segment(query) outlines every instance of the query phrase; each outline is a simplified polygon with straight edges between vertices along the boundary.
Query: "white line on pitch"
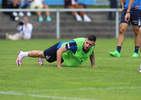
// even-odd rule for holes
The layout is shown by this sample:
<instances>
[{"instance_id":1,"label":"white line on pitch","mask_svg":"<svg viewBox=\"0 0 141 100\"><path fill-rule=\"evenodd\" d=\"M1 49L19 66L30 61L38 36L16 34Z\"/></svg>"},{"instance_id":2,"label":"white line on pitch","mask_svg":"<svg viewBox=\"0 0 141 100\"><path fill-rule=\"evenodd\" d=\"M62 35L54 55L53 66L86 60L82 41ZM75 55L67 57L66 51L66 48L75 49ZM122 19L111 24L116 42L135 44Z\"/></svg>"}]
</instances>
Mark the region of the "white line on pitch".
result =
<instances>
[{"instance_id":1,"label":"white line on pitch","mask_svg":"<svg viewBox=\"0 0 141 100\"><path fill-rule=\"evenodd\" d=\"M44 98L58 99L65 99L69 100L67 99L74 100L100 100L98 99L90 99L80 98L66 97L50 96L43 95L33 94L26 94L20 93L10 92L0 91L0 94L11 95L25 96L37 97Z\"/></svg>"},{"instance_id":2,"label":"white line on pitch","mask_svg":"<svg viewBox=\"0 0 141 100\"><path fill-rule=\"evenodd\" d=\"M91 88L80 88L80 90L115 90L128 89L141 89L141 87L114 87L102 88L95 88L89 87Z\"/></svg>"},{"instance_id":3,"label":"white line on pitch","mask_svg":"<svg viewBox=\"0 0 141 100\"><path fill-rule=\"evenodd\" d=\"M127 89L141 89L141 87L114 87L100 88L95 88L91 87L89 88L85 88L73 89L69 89L57 90L58 89L54 90L38 90L32 91L28 90L25 92L43 92L56 91L74 91L87 90L114 90Z\"/></svg>"}]
</instances>

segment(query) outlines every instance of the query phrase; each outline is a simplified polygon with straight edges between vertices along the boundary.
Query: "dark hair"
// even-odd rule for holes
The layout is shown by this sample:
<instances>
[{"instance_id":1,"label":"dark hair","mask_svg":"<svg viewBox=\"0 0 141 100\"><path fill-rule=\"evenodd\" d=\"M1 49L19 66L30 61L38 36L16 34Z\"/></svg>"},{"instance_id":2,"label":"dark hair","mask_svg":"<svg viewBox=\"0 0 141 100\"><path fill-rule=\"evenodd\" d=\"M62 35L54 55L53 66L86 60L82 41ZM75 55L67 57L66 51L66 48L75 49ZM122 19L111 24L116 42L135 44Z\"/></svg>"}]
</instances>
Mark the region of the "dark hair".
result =
<instances>
[{"instance_id":1,"label":"dark hair","mask_svg":"<svg viewBox=\"0 0 141 100\"><path fill-rule=\"evenodd\" d=\"M93 41L95 42L96 40L96 36L94 35L90 35L86 38L88 38L88 40Z\"/></svg>"}]
</instances>

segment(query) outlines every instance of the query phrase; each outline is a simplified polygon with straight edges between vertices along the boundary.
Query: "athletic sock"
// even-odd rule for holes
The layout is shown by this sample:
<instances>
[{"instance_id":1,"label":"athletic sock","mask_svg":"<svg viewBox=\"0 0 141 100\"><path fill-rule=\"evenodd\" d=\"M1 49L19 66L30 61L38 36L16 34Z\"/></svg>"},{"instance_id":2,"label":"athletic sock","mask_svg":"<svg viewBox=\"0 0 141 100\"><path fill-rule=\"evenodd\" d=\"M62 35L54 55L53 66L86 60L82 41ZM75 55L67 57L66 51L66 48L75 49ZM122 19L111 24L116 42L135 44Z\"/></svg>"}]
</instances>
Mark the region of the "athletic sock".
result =
<instances>
[{"instance_id":1,"label":"athletic sock","mask_svg":"<svg viewBox=\"0 0 141 100\"><path fill-rule=\"evenodd\" d=\"M24 57L28 57L28 53L30 52L21 52L21 56Z\"/></svg>"},{"instance_id":2,"label":"athletic sock","mask_svg":"<svg viewBox=\"0 0 141 100\"><path fill-rule=\"evenodd\" d=\"M120 54L121 48L121 46L117 46L117 50Z\"/></svg>"},{"instance_id":3,"label":"athletic sock","mask_svg":"<svg viewBox=\"0 0 141 100\"><path fill-rule=\"evenodd\" d=\"M135 51L138 55L139 46L135 46L135 50L134 53Z\"/></svg>"}]
</instances>

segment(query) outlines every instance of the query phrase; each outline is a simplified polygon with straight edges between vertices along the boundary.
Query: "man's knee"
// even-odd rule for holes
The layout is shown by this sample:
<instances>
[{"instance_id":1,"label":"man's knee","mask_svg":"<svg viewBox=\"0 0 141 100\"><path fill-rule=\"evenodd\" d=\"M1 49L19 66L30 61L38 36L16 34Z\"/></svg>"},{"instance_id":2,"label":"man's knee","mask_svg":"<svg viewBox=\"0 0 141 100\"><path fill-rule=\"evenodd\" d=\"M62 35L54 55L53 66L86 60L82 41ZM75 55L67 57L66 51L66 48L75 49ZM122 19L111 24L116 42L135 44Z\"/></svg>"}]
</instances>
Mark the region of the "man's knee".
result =
<instances>
[{"instance_id":1,"label":"man's knee","mask_svg":"<svg viewBox=\"0 0 141 100\"><path fill-rule=\"evenodd\" d=\"M135 35L139 35L139 30L137 29L135 29L134 32Z\"/></svg>"},{"instance_id":2,"label":"man's knee","mask_svg":"<svg viewBox=\"0 0 141 100\"><path fill-rule=\"evenodd\" d=\"M135 35L139 35L139 30L138 26L133 26L133 30Z\"/></svg>"},{"instance_id":3,"label":"man's knee","mask_svg":"<svg viewBox=\"0 0 141 100\"><path fill-rule=\"evenodd\" d=\"M39 55L42 59L43 58L45 57L43 52L40 52Z\"/></svg>"},{"instance_id":4,"label":"man's knee","mask_svg":"<svg viewBox=\"0 0 141 100\"><path fill-rule=\"evenodd\" d=\"M124 34L126 30L127 29L121 28L120 27L119 34Z\"/></svg>"},{"instance_id":5,"label":"man's knee","mask_svg":"<svg viewBox=\"0 0 141 100\"><path fill-rule=\"evenodd\" d=\"M82 8L80 9L84 8L82 5L77 5L74 7L78 8Z\"/></svg>"}]
</instances>

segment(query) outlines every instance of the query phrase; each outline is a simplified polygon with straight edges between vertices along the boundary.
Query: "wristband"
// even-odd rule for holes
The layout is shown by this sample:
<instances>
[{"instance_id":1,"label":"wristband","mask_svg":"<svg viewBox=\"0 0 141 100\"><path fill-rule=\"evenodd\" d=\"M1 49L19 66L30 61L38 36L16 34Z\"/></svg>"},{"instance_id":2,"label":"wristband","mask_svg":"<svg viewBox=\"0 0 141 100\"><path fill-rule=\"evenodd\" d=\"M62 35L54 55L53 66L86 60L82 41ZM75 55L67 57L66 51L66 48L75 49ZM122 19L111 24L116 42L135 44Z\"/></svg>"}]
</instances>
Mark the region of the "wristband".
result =
<instances>
[{"instance_id":1,"label":"wristband","mask_svg":"<svg viewBox=\"0 0 141 100\"><path fill-rule=\"evenodd\" d=\"M129 13L131 12L127 12L125 13Z\"/></svg>"}]
</instances>

